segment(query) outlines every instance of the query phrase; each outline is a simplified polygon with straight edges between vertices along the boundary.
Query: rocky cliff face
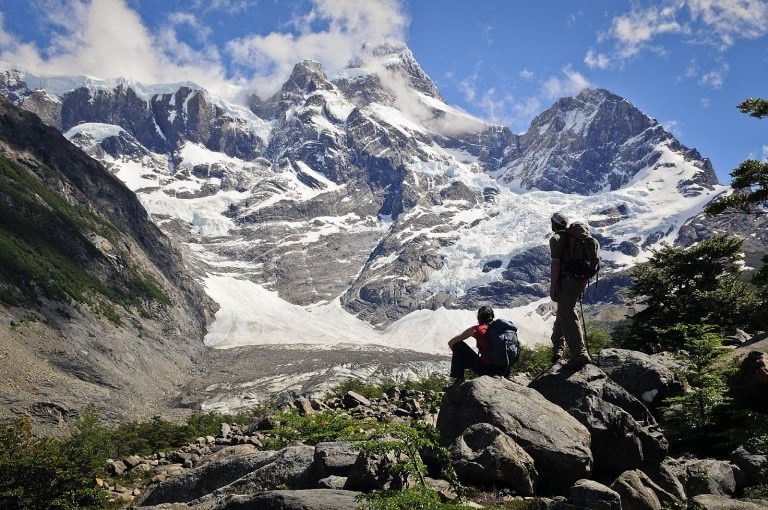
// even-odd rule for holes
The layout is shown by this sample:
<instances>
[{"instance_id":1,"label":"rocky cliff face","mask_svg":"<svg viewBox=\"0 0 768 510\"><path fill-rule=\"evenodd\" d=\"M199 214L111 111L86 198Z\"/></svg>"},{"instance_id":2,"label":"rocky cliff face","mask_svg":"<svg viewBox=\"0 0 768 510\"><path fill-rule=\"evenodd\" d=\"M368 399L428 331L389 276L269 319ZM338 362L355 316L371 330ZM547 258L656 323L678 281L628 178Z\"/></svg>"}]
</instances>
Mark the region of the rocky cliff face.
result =
<instances>
[{"instance_id":1,"label":"rocky cliff face","mask_svg":"<svg viewBox=\"0 0 768 510\"><path fill-rule=\"evenodd\" d=\"M88 403L114 417L138 408L142 414L167 406L168 392L189 376L195 358L203 348L202 339L215 306L182 264L179 253L149 217L135 195L101 165L64 138L55 128L45 126L37 116L19 109L3 98L0 103L0 237L3 247L0 256L0 334L3 340L2 412L26 412L55 424L77 414Z\"/></svg>"},{"instance_id":2,"label":"rocky cliff face","mask_svg":"<svg viewBox=\"0 0 768 510\"><path fill-rule=\"evenodd\" d=\"M382 329L415 310L445 306L471 308L488 301L502 307L520 306L545 297L546 242L550 215L557 210L591 222L604 247L607 270L621 272L662 242L675 240L681 227L720 191L709 161L680 144L654 120L621 98L604 90L585 90L576 97L564 98L536 118L523 136L484 122L448 105L405 46L390 44L365 48L341 75L329 77L316 62L300 62L282 88L269 98L250 97L248 109L227 103L192 85L149 86L60 80L57 85L24 73L7 71L0 78L0 92L58 127L135 191L158 225L175 240L192 249L191 263L199 275L227 275L247 279L294 305L323 307L338 303L364 321Z\"/></svg>"}]
</instances>

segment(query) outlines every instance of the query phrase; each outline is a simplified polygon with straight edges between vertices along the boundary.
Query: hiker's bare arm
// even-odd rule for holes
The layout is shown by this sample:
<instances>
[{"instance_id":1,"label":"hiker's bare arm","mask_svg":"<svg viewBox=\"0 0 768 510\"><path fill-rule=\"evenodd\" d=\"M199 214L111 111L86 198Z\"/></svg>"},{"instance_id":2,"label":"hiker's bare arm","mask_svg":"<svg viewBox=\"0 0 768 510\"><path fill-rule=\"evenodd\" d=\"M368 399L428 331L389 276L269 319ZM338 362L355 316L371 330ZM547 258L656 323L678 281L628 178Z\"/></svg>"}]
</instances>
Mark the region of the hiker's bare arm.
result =
<instances>
[{"instance_id":1,"label":"hiker's bare arm","mask_svg":"<svg viewBox=\"0 0 768 510\"><path fill-rule=\"evenodd\" d=\"M560 263L560 259L553 259L551 262L551 277L550 296L553 302L557 302L557 288L559 275Z\"/></svg>"},{"instance_id":2,"label":"hiker's bare arm","mask_svg":"<svg viewBox=\"0 0 768 510\"><path fill-rule=\"evenodd\" d=\"M473 336L474 331L474 327L470 327L465 331L458 335L452 338L448 343L449 348L452 350L456 344L465 340Z\"/></svg>"}]
</instances>

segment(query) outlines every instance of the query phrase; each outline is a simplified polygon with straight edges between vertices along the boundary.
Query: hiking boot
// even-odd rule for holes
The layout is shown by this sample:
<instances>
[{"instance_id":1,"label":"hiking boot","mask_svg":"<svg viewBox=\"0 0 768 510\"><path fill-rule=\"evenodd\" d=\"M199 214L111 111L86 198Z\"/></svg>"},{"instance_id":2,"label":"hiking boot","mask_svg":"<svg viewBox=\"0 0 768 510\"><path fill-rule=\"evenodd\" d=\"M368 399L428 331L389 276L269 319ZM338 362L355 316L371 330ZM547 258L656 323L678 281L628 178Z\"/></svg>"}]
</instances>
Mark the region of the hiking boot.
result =
<instances>
[{"instance_id":1,"label":"hiking boot","mask_svg":"<svg viewBox=\"0 0 768 510\"><path fill-rule=\"evenodd\" d=\"M466 381L463 379L456 379L448 385L443 387L443 392L447 391L456 387L460 385Z\"/></svg>"},{"instance_id":2,"label":"hiking boot","mask_svg":"<svg viewBox=\"0 0 768 510\"><path fill-rule=\"evenodd\" d=\"M587 355L580 355L582 356L577 356L570 359L566 364L569 367L581 367L588 364L592 364L592 358Z\"/></svg>"},{"instance_id":3,"label":"hiking boot","mask_svg":"<svg viewBox=\"0 0 768 510\"><path fill-rule=\"evenodd\" d=\"M560 354L553 354L551 358L551 363L553 366L559 363L563 360L563 356Z\"/></svg>"}]
</instances>

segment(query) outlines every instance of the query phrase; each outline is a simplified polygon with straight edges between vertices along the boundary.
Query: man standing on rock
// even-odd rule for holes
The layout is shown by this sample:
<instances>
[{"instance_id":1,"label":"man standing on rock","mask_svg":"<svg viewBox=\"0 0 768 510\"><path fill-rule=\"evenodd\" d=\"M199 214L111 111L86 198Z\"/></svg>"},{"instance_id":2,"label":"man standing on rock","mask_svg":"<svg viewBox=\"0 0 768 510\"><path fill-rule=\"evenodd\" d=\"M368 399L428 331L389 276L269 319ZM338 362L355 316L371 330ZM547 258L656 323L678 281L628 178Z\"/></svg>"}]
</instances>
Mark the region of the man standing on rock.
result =
<instances>
[{"instance_id":1,"label":"man standing on rock","mask_svg":"<svg viewBox=\"0 0 768 510\"><path fill-rule=\"evenodd\" d=\"M569 221L567 217L560 213L555 213L551 218L551 228L554 233L549 240L551 256L551 276L550 297L557 305L556 317L551 338L553 346L552 364L559 362L564 357L564 345L567 341L570 356L569 363L576 364L592 363L587 350L584 335L576 310L576 305L588 282L588 278L579 278L569 273L564 259L570 251L569 244L574 242L567 232Z\"/></svg>"}]
</instances>

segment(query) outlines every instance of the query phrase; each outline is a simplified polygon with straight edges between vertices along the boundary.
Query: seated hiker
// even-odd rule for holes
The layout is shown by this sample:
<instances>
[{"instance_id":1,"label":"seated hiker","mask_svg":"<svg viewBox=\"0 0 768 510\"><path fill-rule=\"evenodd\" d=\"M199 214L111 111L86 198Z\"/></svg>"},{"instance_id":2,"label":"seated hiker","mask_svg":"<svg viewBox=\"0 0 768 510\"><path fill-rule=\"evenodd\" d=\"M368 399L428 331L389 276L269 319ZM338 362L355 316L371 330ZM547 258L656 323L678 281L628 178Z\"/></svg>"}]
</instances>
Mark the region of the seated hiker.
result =
<instances>
[{"instance_id":1,"label":"seated hiker","mask_svg":"<svg viewBox=\"0 0 768 510\"><path fill-rule=\"evenodd\" d=\"M452 351L451 369L450 376L456 378L457 382L464 381L464 372L468 368L477 375L485 375L508 376L510 372L510 367L517 359L519 348L515 327L509 322L502 320L494 320L494 312L490 306L481 306L477 313L477 325L471 327L451 339L448 344ZM476 340L479 354L474 352L464 341L473 336Z\"/></svg>"}]
</instances>

